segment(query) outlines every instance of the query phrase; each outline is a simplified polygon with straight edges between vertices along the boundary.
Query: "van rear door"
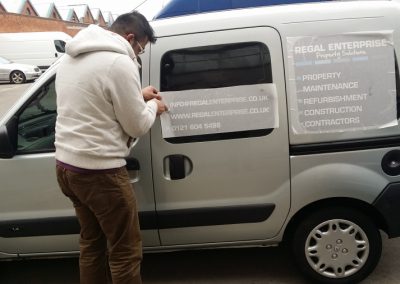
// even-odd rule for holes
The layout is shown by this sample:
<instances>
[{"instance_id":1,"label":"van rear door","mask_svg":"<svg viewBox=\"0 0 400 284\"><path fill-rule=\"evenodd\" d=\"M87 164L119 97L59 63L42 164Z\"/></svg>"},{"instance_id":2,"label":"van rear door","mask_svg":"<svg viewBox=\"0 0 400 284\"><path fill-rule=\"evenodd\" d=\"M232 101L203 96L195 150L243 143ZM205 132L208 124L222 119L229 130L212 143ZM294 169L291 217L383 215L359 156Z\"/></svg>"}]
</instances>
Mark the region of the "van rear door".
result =
<instances>
[{"instance_id":1,"label":"van rear door","mask_svg":"<svg viewBox=\"0 0 400 284\"><path fill-rule=\"evenodd\" d=\"M150 83L160 89L170 107L163 129L159 119L151 130L152 160L156 205L162 245L193 244L267 239L276 236L281 228L288 213L290 202L289 162L287 118L282 50L279 34L273 28L258 27L251 28L162 37L151 48L151 74Z\"/></svg>"}]
</instances>

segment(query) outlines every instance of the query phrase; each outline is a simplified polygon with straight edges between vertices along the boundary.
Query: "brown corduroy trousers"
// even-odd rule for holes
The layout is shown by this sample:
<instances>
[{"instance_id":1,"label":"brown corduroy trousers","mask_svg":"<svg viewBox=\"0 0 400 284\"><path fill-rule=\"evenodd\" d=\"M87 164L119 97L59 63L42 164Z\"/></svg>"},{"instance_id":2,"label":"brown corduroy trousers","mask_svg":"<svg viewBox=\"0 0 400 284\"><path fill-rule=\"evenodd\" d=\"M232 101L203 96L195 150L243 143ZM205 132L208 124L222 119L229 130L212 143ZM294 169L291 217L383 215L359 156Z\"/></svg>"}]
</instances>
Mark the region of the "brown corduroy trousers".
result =
<instances>
[{"instance_id":1,"label":"brown corduroy trousers","mask_svg":"<svg viewBox=\"0 0 400 284\"><path fill-rule=\"evenodd\" d=\"M110 271L113 284L141 284L140 267L142 256L142 245L136 204L136 200L126 168L114 169L109 173L78 173L57 165L57 179L63 193L72 200L81 227L80 234L80 278L81 284L107 284L108 269Z\"/></svg>"}]
</instances>

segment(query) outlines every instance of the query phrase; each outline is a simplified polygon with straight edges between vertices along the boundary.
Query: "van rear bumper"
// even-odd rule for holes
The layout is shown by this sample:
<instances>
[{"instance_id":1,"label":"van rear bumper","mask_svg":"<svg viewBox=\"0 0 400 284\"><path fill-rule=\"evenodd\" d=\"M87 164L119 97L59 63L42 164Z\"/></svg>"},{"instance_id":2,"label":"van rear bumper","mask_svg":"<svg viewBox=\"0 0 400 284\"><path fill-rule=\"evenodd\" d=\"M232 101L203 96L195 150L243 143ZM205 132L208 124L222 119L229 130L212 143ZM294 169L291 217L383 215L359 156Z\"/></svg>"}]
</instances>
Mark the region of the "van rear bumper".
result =
<instances>
[{"instance_id":1,"label":"van rear bumper","mask_svg":"<svg viewBox=\"0 0 400 284\"><path fill-rule=\"evenodd\" d=\"M387 229L386 233L388 234L389 238L400 237L400 183L392 183L387 186L373 203L374 207L379 211L386 221Z\"/></svg>"}]
</instances>

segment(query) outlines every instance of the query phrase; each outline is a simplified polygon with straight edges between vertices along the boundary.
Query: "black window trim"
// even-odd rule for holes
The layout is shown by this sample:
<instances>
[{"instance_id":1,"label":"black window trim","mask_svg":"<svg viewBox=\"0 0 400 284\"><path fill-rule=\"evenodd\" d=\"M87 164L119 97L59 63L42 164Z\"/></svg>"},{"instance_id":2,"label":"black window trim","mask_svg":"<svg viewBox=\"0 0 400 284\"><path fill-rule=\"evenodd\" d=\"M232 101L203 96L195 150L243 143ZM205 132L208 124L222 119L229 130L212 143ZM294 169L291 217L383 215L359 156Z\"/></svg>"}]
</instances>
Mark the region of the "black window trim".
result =
<instances>
[{"instance_id":1,"label":"black window trim","mask_svg":"<svg viewBox=\"0 0 400 284\"><path fill-rule=\"evenodd\" d=\"M17 118L17 127L18 129L20 115L24 112L27 107L37 98L44 89L48 88L49 85L55 81L56 75L53 75L24 103L16 113L15 115ZM55 153L55 147L52 149L42 149L26 151L21 151L17 149L15 155L21 155L40 154L51 153Z\"/></svg>"}]
</instances>

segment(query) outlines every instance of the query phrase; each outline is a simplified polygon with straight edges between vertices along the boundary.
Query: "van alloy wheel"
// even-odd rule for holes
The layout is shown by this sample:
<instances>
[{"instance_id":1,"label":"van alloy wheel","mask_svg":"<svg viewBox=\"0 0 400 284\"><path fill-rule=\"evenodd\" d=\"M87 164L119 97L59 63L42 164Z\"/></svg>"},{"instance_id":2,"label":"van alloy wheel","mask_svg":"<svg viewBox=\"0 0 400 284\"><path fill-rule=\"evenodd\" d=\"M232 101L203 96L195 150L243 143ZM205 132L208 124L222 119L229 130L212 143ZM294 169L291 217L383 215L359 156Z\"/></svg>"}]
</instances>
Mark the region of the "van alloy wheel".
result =
<instances>
[{"instance_id":1,"label":"van alloy wheel","mask_svg":"<svg viewBox=\"0 0 400 284\"><path fill-rule=\"evenodd\" d=\"M26 78L23 72L21 71L13 71L10 76L10 81L15 84L20 84L25 82L26 80Z\"/></svg>"},{"instance_id":2,"label":"van alloy wheel","mask_svg":"<svg viewBox=\"0 0 400 284\"><path fill-rule=\"evenodd\" d=\"M296 227L292 240L292 246L294 259L299 269L303 272L306 277L310 278L313 282L334 284L357 283L367 277L375 268L380 258L382 249L382 242L379 230L371 217L355 209L344 207L327 207L317 210L304 218Z\"/></svg>"}]
</instances>

